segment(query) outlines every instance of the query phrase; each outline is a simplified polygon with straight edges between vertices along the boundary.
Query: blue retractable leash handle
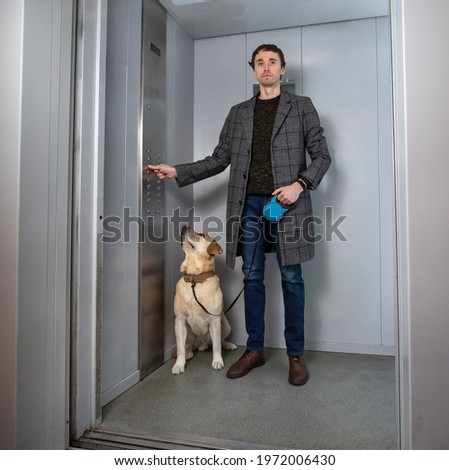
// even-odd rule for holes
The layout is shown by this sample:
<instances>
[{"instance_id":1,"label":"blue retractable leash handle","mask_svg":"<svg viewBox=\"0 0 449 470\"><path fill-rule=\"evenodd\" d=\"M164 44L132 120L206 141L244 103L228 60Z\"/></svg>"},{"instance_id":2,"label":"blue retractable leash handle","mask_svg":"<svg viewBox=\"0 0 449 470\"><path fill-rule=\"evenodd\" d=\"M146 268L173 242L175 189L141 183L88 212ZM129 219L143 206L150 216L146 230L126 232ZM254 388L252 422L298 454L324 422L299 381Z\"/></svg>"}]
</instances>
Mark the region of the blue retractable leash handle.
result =
<instances>
[{"instance_id":1,"label":"blue retractable leash handle","mask_svg":"<svg viewBox=\"0 0 449 470\"><path fill-rule=\"evenodd\" d=\"M283 205L278 201L277 196L274 196L271 201L266 204L263 209L263 214L266 219L271 222L276 222L280 220L290 207Z\"/></svg>"}]
</instances>

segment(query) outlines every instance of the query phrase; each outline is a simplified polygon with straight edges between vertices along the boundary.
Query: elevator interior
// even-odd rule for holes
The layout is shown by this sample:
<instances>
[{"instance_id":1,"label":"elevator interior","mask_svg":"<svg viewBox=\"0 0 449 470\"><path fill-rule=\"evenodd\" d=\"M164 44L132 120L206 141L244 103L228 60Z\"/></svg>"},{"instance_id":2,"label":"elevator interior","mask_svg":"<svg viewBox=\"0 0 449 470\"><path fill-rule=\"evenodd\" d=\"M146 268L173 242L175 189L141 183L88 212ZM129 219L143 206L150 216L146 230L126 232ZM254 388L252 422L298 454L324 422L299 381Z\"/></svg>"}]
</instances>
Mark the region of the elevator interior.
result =
<instances>
[{"instance_id":1,"label":"elevator interior","mask_svg":"<svg viewBox=\"0 0 449 470\"><path fill-rule=\"evenodd\" d=\"M313 199L316 214L320 219L323 242L318 245L316 258L305 270L307 294L306 349L365 354L395 355L394 235L390 52L387 2L367 2L363 8L344 1L337 10L328 2L275 2L230 1L220 8L215 1L134 1L108 0L107 35L104 182L102 201L104 218L101 227L101 301L97 314L101 316L100 344L101 359L96 366L97 383L101 383L96 416L101 422L101 408L168 360L175 345L171 307L182 254L178 244L180 224L208 220L208 228L223 238L219 221L225 218L226 173L194 187L179 189L173 184L162 182L141 170L149 162L181 163L205 156L211 153L229 106L252 96L255 81L245 65L249 54L260 42L276 42L287 56L287 77L298 93L311 96L319 111L334 159L333 167ZM222 279L225 302L238 292L241 281L239 270L228 272L220 259L217 268ZM282 325L274 315L267 315L268 347L283 348ZM237 304L230 314L234 341L243 346L245 337L241 314L242 305ZM267 281L272 290L266 311L277 311L282 302L269 259Z\"/></svg>"}]
</instances>

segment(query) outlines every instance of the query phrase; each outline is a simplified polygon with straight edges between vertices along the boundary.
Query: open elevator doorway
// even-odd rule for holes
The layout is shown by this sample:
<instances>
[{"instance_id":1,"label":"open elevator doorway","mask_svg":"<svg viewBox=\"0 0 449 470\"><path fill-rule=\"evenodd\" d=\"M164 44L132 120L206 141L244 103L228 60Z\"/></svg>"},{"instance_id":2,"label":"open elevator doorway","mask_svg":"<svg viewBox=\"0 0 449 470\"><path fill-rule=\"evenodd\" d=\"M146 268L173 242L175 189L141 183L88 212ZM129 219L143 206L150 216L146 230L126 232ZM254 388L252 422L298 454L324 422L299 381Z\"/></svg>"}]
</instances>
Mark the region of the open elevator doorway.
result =
<instances>
[{"instance_id":1,"label":"open elevator doorway","mask_svg":"<svg viewBox=\"0 0 449 470\"><path fill-rule=\"evenodd\" d=\"M96 433L130 446L203 447L284 447L283 442L267 431L260 442L238 434L235 428L228 427L227 434L217 433L196 423L207 408L194 405L211 404L223 424L229 422L230 410L241 402L249 399L260 383L240 383L234 395L222 397L212 392L229 387L226 382L221 384L203 356L199 356L182 378L172 378L167 364L174 341L171 303L182 255L174 232L164 234L164 217L179 206L181 215L188 214L193 204L193 188L176 189L141 174L141 168L148 161L156 162L172 155L179 162L192 156L178 151L183 146L193 148L193 120L182 116L170 121L174 107L193 109L192 93L184 93L187 88L195 89L192 70L183 77L183 93L176 90L176 78L170 73L179 69L180 48L193 60L195 46L172 20L165 15L158 2L148 1L143 4L158 11L146 17L133 2L108 1L108 48L106 98L106 134L112 138L105 146L104 185L104 213L102 253L102 277L101 368L101 410L98 414ZM321 435L332 414L317 419L322 406L341 409L341 415L335 415L343 426L330 431L335 435L355 430L354 422L362 423L361 434L376 430L376 418L370 407L360 402L361 415L356 415L353 406L343 407L344 397L337 393L321 397L319 402L314 390L310 390L303 403L312 410L317 406L313 422L321 427L316 432ZM334 343L335 362L353 361L343 368L343 375L350 376L359 368L361 381L371 381L369 364L389 376L395 357L378 355L339 353ZM254 423L262 416L270 427L270 416L278 415L284 401L295 401L292 390L272 382L275 372L269 368L262 384L267 394L273 394L273 400L265 403L272 412L252 410ZM327 31L322 26L302 32L303 46L324 35L321 46L325 46L332 34L344 32L347 25L342 22L342 30ZM359 31L370 28L372 33L388 30L388 18L368 20L354 26ZM337 371L331 363L332 353L310 352L318 369ZM196 193L195 200L200 211L210 211L209 202L212 186L206 185ZM396 425L394 377L389 392L389 430ZM197 42L197 53L204 53L205 62L213 63L214 49L206 40ZM157 408L160 414L148 415L138 411L137 395L152 397L152 402L145 401L143 406ZM171 403L193 399L183 415L163 397L177 392L179 396ZM229 273L224 272L226 298L231 298L237 287L238 280L231 281ZM147 220L156 221L151 230L151 244L139 243L142 230L148 234ZM273 347L271 363L274 369L281 369L279 348ZM152 76L151 81L145 81L145 63L153 63L148 72L166 75L166 80ZM169 51L173 44L164 44L164 21L169 29L167 36L175 41L178 52ZM333 130L330 116L324 126L333 141L338 139L338 129ZM278 39L275 32L244 37L248 43L269 36ZM202 85L210 79L206 65L204 70L195 72ZM182 145L166 135L174 129L181 134ZM239 44L239 37L224 38L224 47ZM323 388L337 386L345 394L337 376L337 381L321 384ZM319 80L314 91L311 78L308 82L312 96L321 92ZM157 17L149 38L144 27ZM391 220L390 234L383 224L384 236L393 237L394 228ZM355 421L344 422L341 417L352 413ZM138 392L127 404L122 404L133 390ZM337 446L339 442L323 435L326 442ZM328 265L333 261L324 254L321 261ZM310 349L320 349L319 336ZM304 440L297 438L297 447L307 446ZM347 382L347 396L352 396L351 383ZM312 270L309 275L312 280L321 272ZM380 282L387 283L395 268ZM235 359L229 355L225 359L227 366ZM222 429L226 427L217 419L214 424ZM362 186L365 174L357 175ZM341 304L360 300L347 298ZM350 30L343 35L350 38L354 31ZM385 401L387 397L380 395L375 400ZM197 125L207 127L200 117ZM281 31L281 41L289 41ZM136 31L136 24L142 25L142 31ZM358 363L358 359L367 359L368 363ZM172 422L169 418L171 414L178 414ZM375 387L382 387L382 382L374 382ZM140 422L131 420L140 414ZM204 396L194 390L199 386ZM211 140L218 134L211 131ZM169 61L160 65L165 56ZM385 424L378 428L385 432ZM168 243L157 243L168 238ZM226 187L221 181L217 187Z\"/></svg>"}]
</instances>

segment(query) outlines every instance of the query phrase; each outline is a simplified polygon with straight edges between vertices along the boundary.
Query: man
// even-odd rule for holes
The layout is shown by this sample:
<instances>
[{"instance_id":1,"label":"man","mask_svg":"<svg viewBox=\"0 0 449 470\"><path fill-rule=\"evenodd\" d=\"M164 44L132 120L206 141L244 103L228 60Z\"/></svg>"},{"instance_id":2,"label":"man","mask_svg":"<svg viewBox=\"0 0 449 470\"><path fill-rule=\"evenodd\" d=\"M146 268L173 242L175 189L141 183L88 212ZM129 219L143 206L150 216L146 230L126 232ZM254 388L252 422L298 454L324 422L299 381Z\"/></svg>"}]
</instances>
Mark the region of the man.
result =
<instances>
[{"instance_id":1,"label":"man","mask_svg":"<svg viewBox=\"0 0 449 470\"><path fill-rule=\"evenodd\" d=\"M264 365L265 304L264 268L266 252L276 252L282 282L285 328L284 333L289 364L288 381L294 385L304 385L308 379L308 372L304 357L304 286L301 265L314 256L312 213L310 191L317 188L330 164L330 156L318 115L310 99L281 91L281 78L285 71L285 59L282 50L272 44L263 44L255 50L249 63L259 84L259 95L231 108L220 135L219 142L212 155L194 163L171 166L164 164L149 167L160 178L176 178L179 186L191 184L221 172L231 164L228 189L226 235L226 262L229 267L234 268L236 256L243 256L245 320L248 337L246 350L242 357L227 370L227 377L233 379L247 375L253 368ZM277 222L271 222L262 216L264 205L275 196L289 211ZM306 150L310 157L310 165L306 161Z\"/></svg>"}]
</instances>

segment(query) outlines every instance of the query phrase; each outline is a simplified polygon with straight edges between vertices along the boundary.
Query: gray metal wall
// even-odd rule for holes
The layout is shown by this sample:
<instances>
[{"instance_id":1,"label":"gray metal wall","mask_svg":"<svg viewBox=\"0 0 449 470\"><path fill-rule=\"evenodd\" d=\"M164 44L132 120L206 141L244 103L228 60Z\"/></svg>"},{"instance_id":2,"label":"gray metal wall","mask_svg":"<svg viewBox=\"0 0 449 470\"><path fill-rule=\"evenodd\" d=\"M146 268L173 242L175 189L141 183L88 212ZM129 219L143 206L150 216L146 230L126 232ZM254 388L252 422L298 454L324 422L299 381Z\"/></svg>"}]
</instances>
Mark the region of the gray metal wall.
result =
<instances>
[{"instance_id":1,"label":"gray metal wall","mask_svg":"<svg viewBox=\"0 0 449 470\"><path fill-rule=\"evenodd\" d=\"M71 276L72 285L71 328L70 335L72 352L70 369L72 390L71 401L71 436L79 436L94 423L101 419L101 319L102 297L102 245L100 240L102 233L104 165L106 47L107 17L107 0L77 0L76 64L74 117L73 182L73 207L72 269Z\"/></svg>"},{"instance_id":2,"label":"gray metal wall","mask_svg":"<svg viewBox=\"0 0 449 470\"><path fill-rule=\"evenodd\" d=\"M194 41L171 17L167 17L167 137L167 149L166 162L173 165L177 163L187 163L192 161L193 149L193 113L194 97L192 92L194 85ZM171 352L175 345L174 328L170 327L174 322L173 305L176 282L181 277L180 268L184 255L180 245L180 226L187 223L193 225L192 216L190 210L193 206L193 186L180 188L172 184L165 184L165 212L167 216L172 217L173 223L169 224L168 240L165 246L165 326L165 360L171 357Z\"/></svg>"},{"instance_id":3,"label":"gray metal wall","mask_svg":"<svg viewBox=\"0 0 449 470\"><path fill-rule=\"evenodd\" d=\"M73 7L71 1L37 1L1 2L2 33L1 48L6 47L11 56L2 70L2 91L8 90L7 113L2 119L2 158L8 159L3 166L7 181L0 186L9 194L2 194L2 200L9 202L4 219L2 210L2 254L7 249L6 263L2 262L2 279L8 287L2 309L1 343L9 345L8 355L2 353L2 360L12 361L1 381L10 385L8 396L1 395L2 416L0 448L41 449L64 448L68 442L68 380L70 269L71 138L72 58Z\"/></svg>"},{"instance_id":4,"label":"gray metal wall","mask_svg":"<svg viewBox=\"0 0 449 470\"><path fill-rule=\"evenodd\" d=\"M50 1L40 2L26 1L24 13L24 44L23 55L21 160L20 173L19 279L20 291L18 306L18 381L17 444L19 448L51 448L65 446L68 434L68 377L67 373L69 344L67 337L69 326L70 278L70 226L69 210L71 199L71 141L72 47L73 8L71 1L56 2ZM42 430L41 423L59 417L60 425ZM36 387L30 387L29 379L39 370ZM46 349L41 349L41 344L46 344Z\"/></svg>"},{"instance_id":5,"label":"gray metal wall","mask_svg":"<svg viewBox=\"0 0 449 470\"><path fill-rule=\"evenodd\" d=\"M1 385L0 390L0 449L12 449L16 447L17 369L17 306L19 287L18 276L19 230L20 164L21 102L21 69L22 35L23 31L22 22L24 2L0 2L0 56L4 65L0 77L0 89L5 99L0 116L0 140L2 144L0 159L3 170L0 174L0 211L2 224L0 250L1 270L0 298L2 299L2 326L0 332L0 366Z\"/></svg>"},{"instance_id":6,"label":"gray metal wall","mask_svg":"<svg viewBox=\"0 0 449 470\"><path fill-rule=\"evenodd\" d=\"M141 120L141 43L142 5L140 1L108 0L105 117L104 200L103 229L103 278L101 365L102 401L103 405L137 382L140 378L139 367L138 333L139 329L140 255L139 240L141 228L136 218L140 216L141 144L140 132Z\"/></svg>"},{"instance_id":7,"label":"gray metal wall","mask_svg":"<svg viewBox=\"0 0 449 470\"><path fill-rule=\"evenodd\" d=\"M160 180L153 173L145 172L143 181L141 196L141 215L143 222L143 239L141 243L140 323L139 340L140 370L142 378L161 365L164 360L164 351L165 325L164 285L165 277L164 271L166 242L168 234L168 227L165 215L165 182ZM166 44L166 14L161 5L153 0L143 0L142 70L142 165L157 164L167 160L166 110L167 108L166 75L167 49Z\"/></svg>"},{"instance_id":8,"label":"gray metal wall","mask_svg":"<svg viewBox=\"0 0 449 470\"><path fill-rule=\"evenodd\" d=\"M445 25L449 12L449 3L445 0L431 0L424 5L420 0L398 0L392 2L395 21L393 23L396 107L395 113L398 226L399 291L399 353L401 429L402 447L417 449L449 449L449 409L447 398L449 387L449 342L446 337L449 330L449 291L448 287L449 271L448 219L449 203L447 192L447 178L449 174L449 160L447 156L447 123L449 119L448 101L449 61L445 48L449 41L449 31Z\"/></svg>"}]
</instances>

